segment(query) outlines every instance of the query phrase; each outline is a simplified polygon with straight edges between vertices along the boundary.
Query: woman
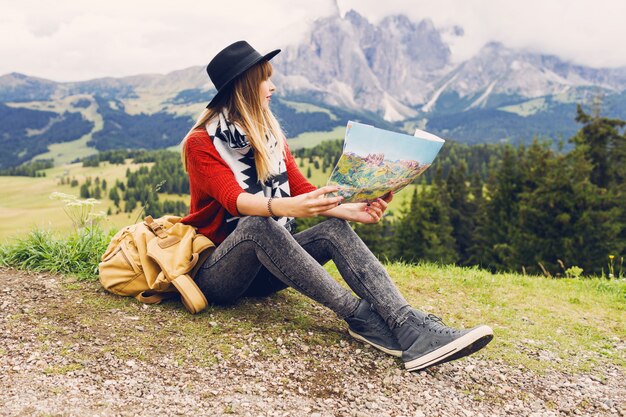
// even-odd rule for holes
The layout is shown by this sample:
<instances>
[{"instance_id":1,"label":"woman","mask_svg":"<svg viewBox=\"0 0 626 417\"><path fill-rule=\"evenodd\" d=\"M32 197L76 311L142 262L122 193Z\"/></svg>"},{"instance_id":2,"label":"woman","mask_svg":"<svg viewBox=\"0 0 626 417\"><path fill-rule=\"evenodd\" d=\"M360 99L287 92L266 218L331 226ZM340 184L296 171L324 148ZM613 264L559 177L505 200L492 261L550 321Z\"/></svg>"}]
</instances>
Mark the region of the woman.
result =
<instances>
[{"instance_id":1,"label":"woman","mask_svg":"<svg viewBox=\"0 0 626 417\"><path fill-rule=\"evenodd\" d=\"M239 41L219 52L206 68L217 92L183 142L182 159L190 178L191 198L190 214L182 221L196 227L218 246L196 275L195 280L210 303L228 304L247 296L266 296L289 286L331 309L347 323L352 336L389 354L403 358L407 370L417 370L474 353L494 337L488 325L466 330L456 330L445 326L438 317L412 309L395 287L384 268L346 222L375 223L380 220L393 195L370 203L341 204L342 197L323 198L326 193L337 191L336 187L328 186L317 189L302 176L288 148L284 135L269 106L275 87L270 78L272 71L270 61L280 50L261 55L245 41ZM294 217L326 216L330 219L300 233L292 234ZM321 266L332 259L343 278L356 295L339 285Z\"/></svg>"}]
</instances>

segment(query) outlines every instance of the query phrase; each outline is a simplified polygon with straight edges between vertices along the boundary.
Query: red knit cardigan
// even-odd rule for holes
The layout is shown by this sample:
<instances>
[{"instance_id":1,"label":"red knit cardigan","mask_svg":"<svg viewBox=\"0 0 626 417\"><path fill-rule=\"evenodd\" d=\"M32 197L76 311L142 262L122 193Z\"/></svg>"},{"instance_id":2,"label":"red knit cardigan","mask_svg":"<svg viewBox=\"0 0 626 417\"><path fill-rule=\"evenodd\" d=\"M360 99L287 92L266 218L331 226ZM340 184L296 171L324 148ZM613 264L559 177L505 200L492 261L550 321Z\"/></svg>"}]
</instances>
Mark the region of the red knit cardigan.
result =
<instances>
[{"instance_id":1,"label":"red knit cardigan","mask_svg":"<svg viewBox=\"0 0 626 417\"><path fill-rule=\"evenodd\" d=\"M190 134L185 144L186 148L187 167L190 183L190 213L182 219L183 223L191 225L197 228L198 232L206 236L217 245L227 237L229 232L226 222L226 212L234 216L239 216L236 203L238 195L244 192L227 163L221 158L205 128L198 128ZM285 141L286 165L291 195L295 196L312 191L316 189L300 172Z\"/></svg>"}]
</instances>

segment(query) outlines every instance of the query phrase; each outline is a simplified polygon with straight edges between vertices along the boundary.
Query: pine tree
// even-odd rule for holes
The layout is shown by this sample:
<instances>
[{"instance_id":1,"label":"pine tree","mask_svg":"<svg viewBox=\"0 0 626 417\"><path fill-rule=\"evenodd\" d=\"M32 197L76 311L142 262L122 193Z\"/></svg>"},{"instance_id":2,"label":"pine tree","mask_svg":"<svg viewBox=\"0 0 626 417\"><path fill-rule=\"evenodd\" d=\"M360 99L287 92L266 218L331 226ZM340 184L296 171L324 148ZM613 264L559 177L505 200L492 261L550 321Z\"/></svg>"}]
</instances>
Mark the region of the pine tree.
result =
<instances>
[{"instance_id":1,"label":"pine tree","mask_svg":"<svg viewBox=\"0 0 626 417\"><path fill-rule=\"evenodd\" d=\"M625 126L626 122L618 119L612 119L601 117L597 113L594 117L588 114L578 104L576 121L584 125L571 140L590 162L593 168L590 176L591 182L603 188L608 188L612 182L623 182L626 172L623 164L626 160L626 145L624 136L620 134L618 129Z\"/></svg>"},{"instance_id":2,"label":"pine tree","mask_svg":"<svg viewBox=\"0 0 626 417\"><path fill-rule=\"evenodd\" d=\"M565 169L561 161L557 159L547 144L534 140L531 146L527 148L521 146L518 151L519 179L519 188L517 210L517 217L514 231L510 231L512 246L516 255L515 263L507 265L512 269L517 269L523 266L526 271L541 273L539 262L547 269L551 265L557 266L557 258L567 256L560 244L561 240L554 226L560 221L555 217L556 206L561 203L568 204L560 194L568 188L566 184L558 184L559 178L554 178L554 174L559 175L559 170Z\"/></svg>"},{"instance_id":3,"label":"pine tree","mask_svg":"<svg viewBox=\"0 0 626 417\"><path fill-rule=\"evenodd\" d=\"M435 180L434 184L429 187L422 185L420 193L415 189L409 205L401 210L401 217L394 225L395 244L394 257L410 262L415 262L421 259L445 264L456 262L458 257L454 245L454 240L448 212L445 190L441 186L441 180Z\"/></svg>"},{"instance_id":4,"label":"pine tree","mask_svg":"<svg viewBox=\"0 0 626 417\"><path fill-rule=\"evenodd\" d=\"M488 243L484 233L487 224L486 201L484 197L484 190L485 184L481 177L481 173L475 172L472 176L470 187L471 200L474 207L475 213L473 217L474 229L470 247L467 250L467 260L460 259L462 263L468 265L482 265L486 263L484 259L484 249Z\"/></svg>"},{"instance_id":5,"label":"pine tree","mask_svg":"<svg viewBox=\"0 0 626 417\"><path fill-rule=\"evenodd\" d=\"M128 200L126 200L124 211L125 213L129 213L133 211L137 205L137 203L135 199L131 196Z\"/></svg>"},{"instance_id":6,"label":"pine tree","mask_svg":"<svg viewBox=\"0 0 626 417\"><path fill-rule=\"evenodd\" d=\"M626 126L626 121L601 117L599 110L590 115L584 112L581 106L577 106L577 121L584 125L571 140L577 147L572 154L578 153L591 164L590 182L600 188L595 193L594 203L589 211L587 218L594 217L597 227L590 232L584 241L597 241L598 245L589 248L588 253L595 253L596 263L590 262L593 268L599 268L606 260L609 254L620 256L626 252L626 135L618 131Z\"/></svg>"},{"instance_id":7,"label":"pine tree","mask_svg":"<svg viewBox=\"0 0 626 417\"><path fill-rule=\"evenodd\" d=\"M476 247L472 250L480 259L483 266L495 270L507 270L514 269L518 265L516 252L513 244L514 236L518 229L517 225L518 209L522 181L517 160L519 154L523 154L523 149L517 152L512 146L506 144L501 160L497 166L492 167L492 172L487 183L487 200L484 207L485 212L484 217L485 222L477 230L477 234L482 235L482 247Z\"/></svg>"},{"instance_id":8,"label":"pine tree","mask_svg":"<svg viewBox=\"0 0 626 417\"><path fill-rule=\"evenodd\" d=\"M455 242L455 249L458 254L460 264L468 264L470 256L470 249L473 245L473 238L475 234L475 225L476 207L475 202L470 199L470 193L466 178L467 170L467 165L462 160L457 167L452 166L446 180L446 188L449 198L449 206L450 222L452 226L452 236Z\"/></svg>"},{"instance_id":9,"label":"pine tree","mask_svg":"<svg viewBox=\"0 0 626 417\"><path fill-rule=\"evenodd\" d=\"M448 193L443 177L443 171L442 167L437 167L433 183L430 187L428 191L431 195L431 204L428 211L429 217L428 218L433 226L434 232L428 245L428 250L426 255L426 259L446 264L458 262L458 256L453 235L453 228L450 219L450 201ZM428 204L429 200L427 197L426 201Z\"/></svg>"},{"instance_id":10,"label":"pine tree","mask_svg":"<svg viewBox=\"0 0 626 417\"><path fill-rule=\"evenodd\" d=\"M418 204L419 200L418 189L415 187L410 203L406 206L400 209L400 218L394 224L394 244L393 257L399 259L410 262L415 262L426 253L425 244L426 234L420 223L422 207Z\"/></svg>"},{"instance_id":11,"label":"pine tree","mask_svg":"<svg viewBox=\"0 0 626 417\"><path fill-rule=\"evenodd\" d=\"M81 185L80 190L80 197L86 199L91 197L89 189L89 185L86 183L85 183Z\"/></svg>"},{"instance_id":12,"label":"pine tree","mask_svg":"<svg viewBox=\"0 0 626 417\"><path fill-rule=\"evenodd\" d=\"M392 250L390 243L392 230L391 229L391 223L384 216L378 223L372 224L366 224L354 223L354 229L355 231L372 252L376 256L381 260L389 259L392 255Z\"/></svg>"}]
</instances>

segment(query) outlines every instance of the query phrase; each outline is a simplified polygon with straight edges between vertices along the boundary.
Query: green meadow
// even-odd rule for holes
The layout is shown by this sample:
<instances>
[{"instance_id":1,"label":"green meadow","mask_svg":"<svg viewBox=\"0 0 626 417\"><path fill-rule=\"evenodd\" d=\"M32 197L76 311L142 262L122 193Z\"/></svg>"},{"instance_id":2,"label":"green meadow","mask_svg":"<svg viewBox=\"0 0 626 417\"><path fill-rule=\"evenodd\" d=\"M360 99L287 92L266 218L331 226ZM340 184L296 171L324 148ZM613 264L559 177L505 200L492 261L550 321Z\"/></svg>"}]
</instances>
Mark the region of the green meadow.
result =
<instances>
[{"instance_id":1,"label":"green meadow","mask_svg":"<svg viewBox=\"0 0 626 417\"><path fill-rule=\"evenodd\" d=\"M105 162L98 167L83 167L81 163L75 163L49 169L44 171L46 176L37 178L13 176L0 176L0 241L15 237L23 236L33 229L43 229L63 233L72 230L72 223L64 211L62 202L50 199L50 194L56 191L79 196L79 187L59 184L62 177L78 180L82 184L87 177L105 179L110 186L117 180L124 180L126 168L138 169L140 165L131 163L129 159L125 165L112 165ZM131 214L123 213L107 216L102 225L106 229L113 228L117 229L134 221L139 213L139 207ZM109 207L115 208L112 202L108 198L108 193L104 192L99 204L94 207L94 211L102 211L106 212Z\"/></svg>"},{"instance_id":2,"label":"green meadow","mask_svg":"<svg viewBox=\"0 0 626 417\"><path fill-rule=\"evenodd\" d=\"M325 132L316 131L312 132L306 132L288 140L288 143L291 150L302 148L311 148L325 141L330 140L343 139L345 132L345 126L338 126L331 131Z\"/></svg>"},{"instance_id":3,"label":"green meadow","mask_svg":"<svg viewBox=\"0 0 626 417\"><path fill-rule=\"evenodd\" d=\"M64 212L62 202L48 198L53 191L79 196L79 188L60 183L62 177L78 180L79 184L84 183L87 177L105 179L110 187L117 180L124 181L126 169L137 170L142 165L151 164L134 164L128 159L125 165L112 165L107 162L102 162L99 167L83 167L81 163L68 164L44 170L46 177L36 177L0 176L0 241L27 233L35 227L61 233L70 231L72 227L71 221ZM113 214L106 217L102 224L105 229L118 229L128 224L134 223L141 211L138 207L132 214L125 213ZM409 202L415 186L411 185L397 194L390 205L388 213L393 216L404 204ZM321 168L323 162L318 158L320 168L316 169L314 163L310 163L311 173L310 182L318 187L326 184L332 170L328 167L324 173ZM99 203L93 210L107 212L108 207L112 209L113 213L117 211L112 201L108 199L108 192L104 191ZM189 195L178 195L160 194L160 200L181 200L189 204ZM309 166L308 159L305 158L304 167L300 166L300 158L295 158L300 170L306 176Z\"/></svg>"}]
</instances>

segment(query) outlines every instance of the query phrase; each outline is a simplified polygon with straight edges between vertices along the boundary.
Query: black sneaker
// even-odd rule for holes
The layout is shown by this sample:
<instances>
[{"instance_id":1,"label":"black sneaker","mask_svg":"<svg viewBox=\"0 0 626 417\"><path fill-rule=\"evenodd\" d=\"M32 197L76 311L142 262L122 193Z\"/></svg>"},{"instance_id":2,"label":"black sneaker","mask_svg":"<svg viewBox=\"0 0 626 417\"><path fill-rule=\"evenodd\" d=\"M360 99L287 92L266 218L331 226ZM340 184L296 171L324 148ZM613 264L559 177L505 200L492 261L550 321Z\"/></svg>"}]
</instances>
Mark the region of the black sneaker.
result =
<instances>
[{"instance_id":1,"label":"black sneaker","mask_svg":"<svg viewBox=\"0 0 626 417\"><path fill-rule=\"evenodd\" d=\"M488 344L493 338L493 331L489 326L483 325L469 329L459 330L445 326L440 318L432 314L426 315L414 309L413 314L398 328L394 329L394 333L403 349L402 356L406 369L412 371L424 369L431 366L458 359L476 352Z\"/></svg>"},{"instance_id":2,"label":"black sneaker","mask_svg":"<svg viewBox=\"0 0 626 417\"><path fill-rule=\"evenodd\" d=\"M349 326L348 332L352 337L369 344L382 351L393 356L398 357L402 357L402 350L395 337L381 316L373 309L368 301L361 299L359 305L352 316L345 319Z\"/></svg>"}]
</instances>

